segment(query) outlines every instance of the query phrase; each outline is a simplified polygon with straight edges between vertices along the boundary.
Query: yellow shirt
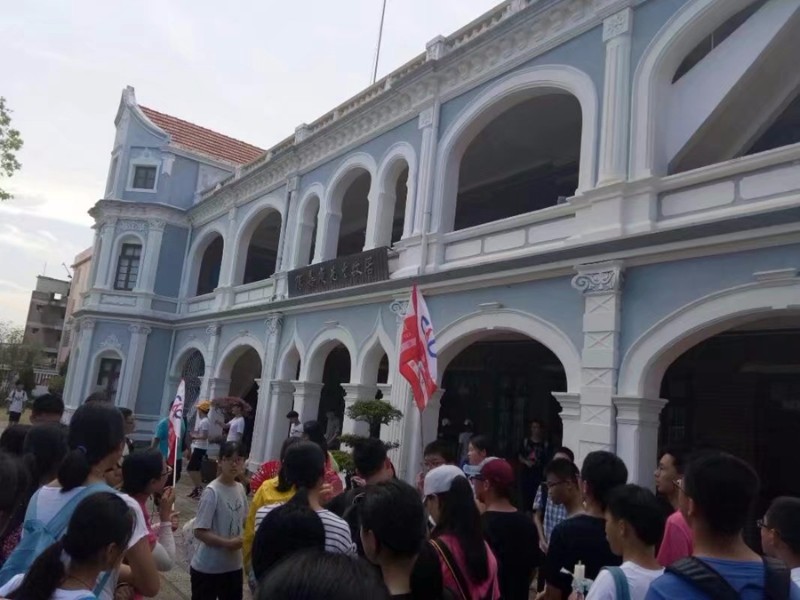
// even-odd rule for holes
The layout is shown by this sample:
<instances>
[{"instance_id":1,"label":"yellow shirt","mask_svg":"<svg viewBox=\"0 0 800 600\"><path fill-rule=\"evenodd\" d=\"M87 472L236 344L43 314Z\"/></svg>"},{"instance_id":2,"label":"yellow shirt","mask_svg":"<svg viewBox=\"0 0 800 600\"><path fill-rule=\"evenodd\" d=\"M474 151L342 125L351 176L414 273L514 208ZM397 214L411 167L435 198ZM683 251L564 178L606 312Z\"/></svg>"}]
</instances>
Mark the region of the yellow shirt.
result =
<instances>
[{"instance_id":1,"label":"yellow shirt","mask_svg":"<svg viewBox=\"0 0 800 600\"><path fill-rule=\"evenodd\" d=\"M295 489L293 488L286 492L277 491L278 477L265 481L258 489L251 503L249 513L245 525L243 540L243 555L245 572L249 574L251 566L252 549L255 533L255 520L258 509L262 507L278 504L283 504L293 497L295 493Z\"/></svg>"}]
</instances>

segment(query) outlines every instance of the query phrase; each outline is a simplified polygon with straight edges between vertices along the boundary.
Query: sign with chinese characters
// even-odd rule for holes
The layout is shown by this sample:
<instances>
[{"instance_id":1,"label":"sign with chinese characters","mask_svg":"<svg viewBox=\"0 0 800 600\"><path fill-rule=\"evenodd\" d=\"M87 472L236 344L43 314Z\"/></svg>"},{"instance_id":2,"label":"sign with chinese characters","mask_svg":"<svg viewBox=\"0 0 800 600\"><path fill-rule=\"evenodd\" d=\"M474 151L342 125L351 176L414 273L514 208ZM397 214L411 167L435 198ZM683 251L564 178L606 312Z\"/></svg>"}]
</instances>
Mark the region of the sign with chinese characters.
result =
<instances>
[{"instance_id":1,"label":"sign with chinese characters","mask_svg":"<svg viewBox=\"0 0 800 600\"><path fill-rule=\"evenodd\" d=\"M381 247L358 254L339 258L294 270L288 273L289 297L295 297L352 287L382 281L389 279L388 255L388 248Z\"/></svg>"}]
</instances>

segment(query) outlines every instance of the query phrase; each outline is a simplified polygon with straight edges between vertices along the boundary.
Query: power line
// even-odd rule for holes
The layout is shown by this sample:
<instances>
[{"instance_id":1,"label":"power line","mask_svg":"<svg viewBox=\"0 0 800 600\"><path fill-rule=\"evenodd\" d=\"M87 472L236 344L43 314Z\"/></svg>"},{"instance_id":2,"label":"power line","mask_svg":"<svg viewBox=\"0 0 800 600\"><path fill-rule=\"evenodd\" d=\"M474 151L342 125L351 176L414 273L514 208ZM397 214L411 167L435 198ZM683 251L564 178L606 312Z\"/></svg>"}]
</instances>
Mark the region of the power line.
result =
<instances>
[{"instance_id":1,"label":"power line","mask_svg":"<svg viewBox=\"0 0 800 600\"><path fill-rule=\"evenodd\" d=\"M387 0L383 0L379 31L376 51L375 56L371 81L370 85L372 85L376 82L379 63L385 17L387 2Z\"/></svg>"}]
</instances>

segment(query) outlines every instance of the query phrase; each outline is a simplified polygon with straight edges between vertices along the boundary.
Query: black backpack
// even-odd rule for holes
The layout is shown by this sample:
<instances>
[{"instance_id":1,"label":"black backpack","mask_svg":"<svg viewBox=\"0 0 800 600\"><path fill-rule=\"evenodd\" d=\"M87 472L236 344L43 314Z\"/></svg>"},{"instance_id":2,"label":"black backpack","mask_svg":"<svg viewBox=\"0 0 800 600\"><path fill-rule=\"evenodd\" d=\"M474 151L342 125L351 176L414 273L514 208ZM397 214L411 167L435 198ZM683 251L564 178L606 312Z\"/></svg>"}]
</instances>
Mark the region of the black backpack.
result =
<instances>
[{"instance_id":1,"label":"black backpack","mask_svg":"<svg viewBox=\"0 0 800 600\"><path fill-rule=\"evenodd\" d=\"M679 560L666 568L666 572L671 573L688 582L714 600L739 600L740 596L724 577L704 561L695 557L688 557ZM764 600L788 600L790 589L790 573L786 566L781 561L764 557L763 559L765 572Z\"/></svg>"}]
</instances>

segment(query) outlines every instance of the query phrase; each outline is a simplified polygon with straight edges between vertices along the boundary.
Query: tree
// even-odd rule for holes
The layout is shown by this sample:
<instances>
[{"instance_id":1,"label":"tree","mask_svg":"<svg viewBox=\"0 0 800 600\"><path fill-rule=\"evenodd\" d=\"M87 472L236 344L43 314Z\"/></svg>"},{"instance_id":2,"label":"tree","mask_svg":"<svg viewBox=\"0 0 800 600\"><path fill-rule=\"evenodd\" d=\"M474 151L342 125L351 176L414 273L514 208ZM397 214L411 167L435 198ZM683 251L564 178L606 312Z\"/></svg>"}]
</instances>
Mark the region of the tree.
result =
<instances>
[{"instance_id":1,"label":"tree","mask_svg":"<svg viewBox=\"0 0 800 600\"><path fill-rule=\"evenodd\" d=\"M11 110L6 107L6 101L4 97L0 97L0 173L9 178L13 176L14 172L20 170L21 166L16 157L17 152L23 147L23 141L18 130L11 128ZM13 195L0 188L0 201L11 199Z\"/></svg>"},{"instance_id":2,"label":"tree","mask_svg":"<svg viewBox=\"0 0 800 600\"><path fill-rule=\"evenodd\" d=\"M17 378L22 378L23 375L29 376L36 366L40 364L43 356L42 347L37 344L24 344L24 328L16 327L9 322L0 322L0 372L2 376L0 383L3 392L7 392Z\"/></svg>"},{"instance_id":3,"label":"tree","mask_svg":"<svg viewBox=\"0 0 800 600\"><path fill-rule=\"evenodd\" d=\"M370 438L379 439L382 425L386 425L403 418L403 413L384 400L376 399L356 402L345 410L348 417L356 421L368 423ZM343 471L352 471L353 465L351 453L341 450L333 454ZM360 440L365 439L365 436L347 434L339 437L342 443L352 447ZM384 442L388 449L396 448L400 445L396 442Z\"/></svg>"}]
</instances>

